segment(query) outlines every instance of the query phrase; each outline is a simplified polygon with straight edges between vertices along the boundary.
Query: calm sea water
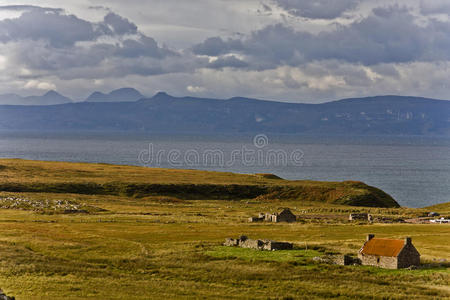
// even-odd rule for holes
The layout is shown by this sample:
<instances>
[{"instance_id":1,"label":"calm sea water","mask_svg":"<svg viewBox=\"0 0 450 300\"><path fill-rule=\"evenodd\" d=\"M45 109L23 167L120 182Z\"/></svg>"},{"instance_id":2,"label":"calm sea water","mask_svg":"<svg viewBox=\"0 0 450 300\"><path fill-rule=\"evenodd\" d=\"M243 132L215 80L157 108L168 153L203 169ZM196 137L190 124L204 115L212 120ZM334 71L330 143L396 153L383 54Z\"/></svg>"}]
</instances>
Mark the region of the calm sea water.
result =
<instances>
[{"instance_id":1,"label":"calm sea water","mask_svg":"<svg viewBox=\"0 0 450 300\"><path fill-rule=\"evenodd\" d=\"M300 179L334 181L359 180L382 189L391 195L402 205L412 207L421 207L450 201L450 140L437 138L397 137L381 138L373 137L343 138L275 136L268 135L231 137L232 136L151 136L120 134L0 133L0 158L19 158L39 160L93 162L172 168L182 168L237 172L242 173L273 173L287 179Z\"/></svg>"}]
</instances>

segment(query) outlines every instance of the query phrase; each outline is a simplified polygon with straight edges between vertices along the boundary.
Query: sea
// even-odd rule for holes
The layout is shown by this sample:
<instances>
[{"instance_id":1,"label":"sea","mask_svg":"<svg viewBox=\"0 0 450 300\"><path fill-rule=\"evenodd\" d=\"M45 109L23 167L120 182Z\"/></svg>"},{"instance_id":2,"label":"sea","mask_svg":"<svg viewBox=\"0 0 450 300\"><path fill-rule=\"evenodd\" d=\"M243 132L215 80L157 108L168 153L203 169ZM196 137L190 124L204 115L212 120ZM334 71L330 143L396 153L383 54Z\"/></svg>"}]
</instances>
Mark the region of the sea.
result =
<instances>
[{"instance_id":1,"label":"sea","mask_svg":"<svg viewBox=\"0 0 450 300\"><path fill-rule=\"evenodd\" d=\"M271 173L286 179L295 180L344 181L348 180L361 181L384 190L403 206L412 207L424 207L450 201L450 138L436 137L401 136L377 136L341 137L260 134L248 135L161 135L126 133L107 133L17 132L0 132L0 158L16 158L51 161L106 163L150 167L222 171L248 174L263 173Z\"/></svg>"}]
</instances>

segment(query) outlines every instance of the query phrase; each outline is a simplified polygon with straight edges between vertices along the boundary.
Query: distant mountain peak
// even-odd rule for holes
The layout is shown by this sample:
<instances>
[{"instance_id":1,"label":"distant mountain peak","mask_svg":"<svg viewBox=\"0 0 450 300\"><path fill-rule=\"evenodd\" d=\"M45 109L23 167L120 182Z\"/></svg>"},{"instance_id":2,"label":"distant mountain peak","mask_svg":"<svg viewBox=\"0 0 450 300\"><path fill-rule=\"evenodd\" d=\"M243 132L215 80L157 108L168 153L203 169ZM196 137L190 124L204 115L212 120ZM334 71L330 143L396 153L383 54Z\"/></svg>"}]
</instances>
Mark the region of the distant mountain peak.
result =
<instances>
[{"instance_id":1,"label":"distant mountain peak","mask_svg":"<svg viewBox=\"0 0 450 300\"><path fill-rule=\"evenodd\" d=\"M53 90L48 90L44 95L40 96L33 96L23 97L19 104L20 105L54 105L70 103L73 101L71 99L65 96L64 96Z\"/></svg>"},{"instance_id":2,"label":"distant mountain peak","mask_svg":"<svg viewBox=\"0 0 450 300\"><path fill-rule=\"evenodd\" d=\"M65 97L63 96L54 90L50 90L44 94L43 97Z\"/></svg>"},{"instance_id":3,"label":"distant mountain peak","mask_svg":"<svg viewBox=\"0 0 450 300\"><path fill-rule=\"evenodd\" d=\"M159 91L161 92L156 93L153 98L160 97L171 97L169 94L163 91Z\"/></svg>"},{"instance_id":4,"label":"distant mountain peak","mask_svg":"<svg viewBox=\"0 0 450 300\"><path fill-rule=\"evenodd\" d=\"M96 91L92 93L91 96L94 96L105 95L107 95L103 93L98 91Z\"/></svg>"},{"instance_id":5,"label":"distant mountain peak","mask_svg":"<svg viewBox=\"0 0 450 300\"><path fill-rule=\"evenodd\" d=\"M112 90L109 94L105 94L97 91L91 94L85 101L88 102L133 102L138 100L144 97L138 90L128 87Z\"/></svg>"},{"instance_id":6,"label":"distant mountain peak","mask_svg":"<svg viewBox=\"0 0 450 300\"><path fill-rule=\"evenodd\" d=\"M161 101L174 99L177 98L173 96L168 94L168 93L161 91L157 93L150 99L156 100L160 100Z\"/></svg>"},{"instance_id":7,"label":"distant mountain peak","mask_svg":"<svg viewBox=\"0 0 450 300\"><path fill-rule=\"evenodd\" d=\"M112 94L118 92L128 92L139 93L140 95L140 92L134 88L128 87L123 87L125 88L121 88L114 90L111 92L109 93Z\"/></svg>"}]
</instances>

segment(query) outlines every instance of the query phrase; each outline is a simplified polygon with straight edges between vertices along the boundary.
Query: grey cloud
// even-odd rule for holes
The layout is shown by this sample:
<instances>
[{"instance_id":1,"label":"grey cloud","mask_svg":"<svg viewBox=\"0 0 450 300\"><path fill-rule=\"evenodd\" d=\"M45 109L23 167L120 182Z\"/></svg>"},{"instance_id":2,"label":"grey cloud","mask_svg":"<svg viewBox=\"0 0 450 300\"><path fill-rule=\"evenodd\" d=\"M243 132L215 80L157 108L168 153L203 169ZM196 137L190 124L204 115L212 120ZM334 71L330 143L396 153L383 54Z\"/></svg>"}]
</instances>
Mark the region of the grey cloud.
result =
<instances>
[{"instance_id":1,"label":"grey cloud","mask_svg":"<svg viewBox=\"0 0 450 300\"><path fill-rule=\"evenodd\" d=\"M341 16L345 12L355 8L362 0L317 0L313 1L305 0L274 0L275 3L280 7L286 10L290 14L296 16L314 19L334 19Z\"/></svg>"},{"instance_id":2,"label":"grey cloud","mask_svg":"<svg viewBox=\"0 0 450 300\"><path fill-rule=\"evenodd\" d=\"M84 20L73 15L67 15L61 11L48 11L44 9L22 9L24 11L19 17L0 21L0 42L4 43L3 54L7 54L9 62L19 70L21 66L30 72L19 76L23 78L37 78L41 76L54 76L60 79L67 80L82 78L99 78L122 77L132 74L149 76L177 72L191 72L198 66L207 65L207 60L197 58L189 53L182 55L165 47L160 47L154 39L139 32L137 26L125 18L113 13L108 13L102 22L95 23ZM99 39L106 36L109 38Z\"/></svg>"},{"instance_id":3,"label":"grey cloud","mask_svg":"<svg viewBox=\"0 0 450 300\"><path fill-rule=\"evenodd\" d=\"M161 58L165 57L169 55L177 55L173 51L163 48L159 47L157 43L153 38L143 35L142 34L138 40L131 39L127 39L123 41L122 45L117 46L116 54L120 56L127 57L131 58L134 57L148 56L156 58Z\"/></svg>"},{"instance_id":4,"label":"grey cloud","mask_svg":"<svg viewBox=\"0 0 450 300\"><path fill-rule=\"evenodd\" d=\"M370 68L375 72L386 77L400 78L400 74L397 69L393 65L389 64L381 64L373 66Z\"/></svg>"},{"instance_id":5,"label":"grey cloud","mask_svg":"<svg viewBox=\"0 0 450 300\"><path fill-rule=\"evenodd\" d=\"M194 51L200 49L202 54L211 55L215 54L238 53L244 54L253 69L268 69L283 65L298 66L310 61L333 60L340 60L352 63L368 65L374 65L382 63L404 63L418 61L434 61L450 59L450 23L430 19L426 26L420 26L416 24L414 16L405 9L395 6L375 10L367 17L359 21L354 22L347 26L338 26L336 30L322 33L316 35L294 29L281 24L271 25L254 32L248 37L240 41L234 40L225 41L216 39L212 44L210 39L201 44L194 47Z\"/></svg>"},{"instance_id":6,"label":"grey cloud","mask_svg":"<svg viewBox=\"0 0 450 300\"><path fill-rule=\"evenodd\" d=\"M137 32L137 26L133 23L129 21L129 20L118 15L114 13L111 12L104 17L104 22L105 24L110 26L115 34L119 35L130 34L136 34Z\"/></svg>"},{"instance_id":7,"label":"grey cloud","mask_svg":"<svg viewBox=\"0 0 450 300\"><path fill-rule=\"evenodd\" d=\"M109 13L104 17L104 21L99 23L92 23L72 15L63 14L63 10L42 8L33 6L18 6L17 10L25 11L20 17L12 19L6 19L0 22L0 42L7 42L29 39L34 40L46 40L54 47L69 47L80 41L94 41L102 35L116 35L120 36L128 34L137 34L137 26L125 18L113 13Z\"/></svg>"},{"instance_id":8,"label":"grey cloud","mask_svg":"<svg viewBox=\"0 0 450 300\"><path fill-rule=\"evenodd\" d=\"M47 40L52 46L57 47L71 46L78 41L91 41L98 37L98 33L95 32L92 24L73 15L64 15L57 12L51 12L33 9L33 10L24 12L20 17L13 19L6 19L0 22L0 41L5 42L29 39L34 40Z\"/></svg>"},{"instance_id":9,"label":"grey cloud","mask_svg":"<svg viewBox=\"0 0 450 300\"><path fill-rule=\"evenodd\" d=\"M227 53L233 50L242 50L243 48L240 40L236 40L230 39L226 41L219 37L213 37L209 38L202 43L197 45L193 47L193 53L200 55L218 56L222 54Z\"/></svg>"},{"instance_id":10,"label":"grey cloud","mask_svg":"<svg viewBox=\"0 0 450 300\"><path fill-rule=\"evenodd\" d=\"M263 3L262 6L265 12L272 12L272 8L268 5Z\"/></svg>"}]
</instances>

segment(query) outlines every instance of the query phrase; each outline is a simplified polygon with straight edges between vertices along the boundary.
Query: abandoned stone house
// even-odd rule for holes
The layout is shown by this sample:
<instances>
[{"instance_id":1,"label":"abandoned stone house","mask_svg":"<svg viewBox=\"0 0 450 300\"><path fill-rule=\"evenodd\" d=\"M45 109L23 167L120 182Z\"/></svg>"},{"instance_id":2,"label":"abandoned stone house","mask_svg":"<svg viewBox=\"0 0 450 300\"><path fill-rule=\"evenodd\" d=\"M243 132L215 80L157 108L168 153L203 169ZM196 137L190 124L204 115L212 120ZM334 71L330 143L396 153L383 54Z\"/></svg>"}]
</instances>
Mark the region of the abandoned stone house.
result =
<instances>
[{"instance_id":1,"label":"abandoned stone house","mask_svg":"<svg viewBox=\"0 0 450 300\"><path fill-rule=\"evenodd\" d=\"M408 237L403 240L379 238L375 238L373 234L369 234L365 243L358 253L358 257L361 261L361 265L367 265L390 269L407 268L411 266L420 266L420 255L416 248L413 246L411 238Z\"/></svg>"},{"instance_id":2,"label":"abandoned stone house","mask_svg":"<svg viewBox=\"0 0 450 300\"><path fill-rule=\"evenodd\" d=\"M271 221L274 222L294 222L296 221L296 217L291 211L291 210L286 208L282 212L275 214L274 213L271 217Z\"/></svg>"},{"instance_id":3,"label":"abandoned stone house","mask_svg":"<svg viewBox=\"0 0 450 300\"><path fill-rule=\"evenodd\" d=\"M373 220L372 215L365 213L351 213L349 216L349 221L367 221L372 222Z\"/></svg>"},{"instance_id":4,"label":"abandoned stone house","mask_svg":"<svg viewBox=\"0 0 450 300\"><path fill-rule=\"evenodd\" d=\"M278 213L269 213L263 214L265 213L260 213L258 217L253 217L249 218L249 222L261 222L259 221L274 222L276 223L281 222L295 222L296 220L296 216L292 213L290 209L286 208L282 212Z\"/></svg>"},{"instance_id":5,"label":"abandoned stone house","mask_svg":"<svg viewBox=\"0 0 450 300\"><path fill-rule=\"evenodd\" d=\"M247 236L242 236L238 239L228 238L225 241L224 246L228 246L246 248L258 250L265 250L269 251L282 250L288 250L293 249L293 244L285 242L279 242L268 240L255 240L247 238Z\"/></svg>"}]
</instances>

